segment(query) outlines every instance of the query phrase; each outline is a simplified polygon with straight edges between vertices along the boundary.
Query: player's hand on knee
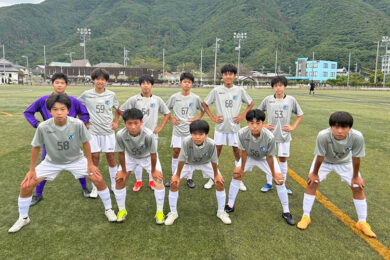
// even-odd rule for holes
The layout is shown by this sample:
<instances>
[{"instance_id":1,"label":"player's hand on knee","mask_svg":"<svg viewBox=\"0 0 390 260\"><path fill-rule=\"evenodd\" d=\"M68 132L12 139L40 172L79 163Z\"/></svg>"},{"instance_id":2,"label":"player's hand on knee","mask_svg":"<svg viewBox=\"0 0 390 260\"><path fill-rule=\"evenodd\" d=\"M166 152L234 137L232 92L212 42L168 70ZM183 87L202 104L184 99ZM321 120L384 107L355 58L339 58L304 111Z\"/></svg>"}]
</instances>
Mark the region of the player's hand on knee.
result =
<instances>
[{"instance_id":1,"label":"player's hand on knee","mask_svg":"<svg viewBox=\"0 0 390 260\"><path fill-rule=\"evenodd\" d=\"M351 184L351 188L354 189L364 189L365 186L364 181L359 175L358 177L354 178L352 178Z\"/></svg>"},{"instance_id":2,"label":"player's hand on knee","mask_svg":"<svg viewBox=\"0 0 390 260\"><path fill-rule=\"evenodd\" d=\"M217 176L215 176L214 181L214 182L217 187L222 185L223 187L224 183L224 180L222 176L223 175L217 174Z\"/></svg>"},{"instance_id":3,"label":"player's hand on knee","mask_svg":"<svg viewBox=\"0 0 390 260\"><path fill-rule=\"evenodd\" d=\"M100 173L100 171L95 165L91 164L92 165L88 165L88 173L91 177L91 175L95 175L99 177L103 177L102 176Z\"/></svg>"},{"instance_id":4,"label":"player's hand on knee","mask_svg":"<svg viewBox=\"0 0 390 260\"><path fill-rule=\"evenodd\" d=\"M26 175L24 179L21 184L22 187L26 188L34 185L37 180L36 171L34 170L30 170Z\"/></svg>"},{"instance_id":5,"label":"player's hand on knee","mask_svg":"<svg viewBox=\"0 0 390 260\"><path fill-rule=\"evenodd\" d=\"M173 175L170 181L170 183L172 190L177 190L179 188L180 182L180 177L175 174L176 175Z\"/></svg>"},{"instance_id":6,"label":"player's hand on knee","mask_svg":"<svg viewBox=\"0 0 390 260\"><path fill-rule=\"evenodd\" d=\"M244 176L244 172L241 167L240 165L239 167L235 167L233 173L233 178L237 180L242 180Z\"/></svg>"},{"instance_id":7,"label":"player's hand on knee","mask_svg":"<svg viewBox=\"0 0 390 260\"><path fill-rule=\"evenodd\" d=\"M156 170L155 169L152 173L152 176L154 180L155 181L159 183L161 182L162 184L163 180L163 176L161 172L162 171Z\"/></svg>"},{"instance_id":8,"label":"player's hand on knee","mask_svg":"<svg viewBox=\"0 0 390 260\"><path fill-rule=\"evenodd\" d=\"M310 185L314 185L317 184L317 186L320 182L319 176L312 173L310 173L308 177L307 183Z\"/></svg>"},{"instance_id":9,"label":"player's hand on knee","mask_svg":"<svg viewBox=\"0 0 390 260\"><path fill-rule=\"evenodd\" d=\"M115 179L116 182L125 182L126 178L128 174L127 173L122 171L123 170L121 170L117 172Z\"/></svg>"},{"instance_id":10,"label":"player's hand on knee","mask_svg":"<svg viewBox=\"0 0 390 260\"><path fill-rule=\"evenodd\" d=\"M274 177L273 175L273 179L276 185L283 185L284 181L284 176L280 173L275 172Z\"/></svg>"}]
</instances>

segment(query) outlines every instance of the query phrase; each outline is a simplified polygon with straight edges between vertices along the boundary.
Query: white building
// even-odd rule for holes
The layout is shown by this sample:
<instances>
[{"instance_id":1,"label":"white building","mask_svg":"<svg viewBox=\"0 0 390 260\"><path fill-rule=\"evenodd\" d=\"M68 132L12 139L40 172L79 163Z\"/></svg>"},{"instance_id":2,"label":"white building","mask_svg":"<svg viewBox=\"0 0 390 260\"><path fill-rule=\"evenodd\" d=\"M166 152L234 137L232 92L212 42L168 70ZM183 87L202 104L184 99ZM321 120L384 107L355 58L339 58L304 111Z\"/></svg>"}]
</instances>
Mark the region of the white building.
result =
<instances>
[{"instance_id":1,"label":"white building","mask_svg":"<svg viewBox=\"0 0 390 260\"><path fill-rule=\"evenodd\" d=\"M382 56L382 70L381 68L382 73L390 74L390 51L387 51L386 55Z\"/></svg>"},{"instance_id":2,"label":"white building","mask_svg":"<svg viewBox=\"0 0 390 260\"><path fill-rule=\"evenodd\" d=\"M17 84L19 80L19 72L22 71L23 71L24 67L17 65L16 65L9 61L5 59L0 59L0 75L1 81L0 79L0 84L8 83L9 84ZM5 75L4 73L5 70Z\"/></svg>"}]
</instances>

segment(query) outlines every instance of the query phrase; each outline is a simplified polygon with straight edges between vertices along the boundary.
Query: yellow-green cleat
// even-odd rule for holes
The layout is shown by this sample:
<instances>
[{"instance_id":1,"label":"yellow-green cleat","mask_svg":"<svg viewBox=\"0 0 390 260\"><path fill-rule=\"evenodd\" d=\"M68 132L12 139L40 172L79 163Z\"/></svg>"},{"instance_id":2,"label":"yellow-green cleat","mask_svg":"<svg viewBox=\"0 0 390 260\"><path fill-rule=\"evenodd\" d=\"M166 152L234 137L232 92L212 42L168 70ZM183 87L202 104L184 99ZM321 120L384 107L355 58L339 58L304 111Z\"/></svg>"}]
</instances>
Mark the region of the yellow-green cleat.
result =
<instances>
[{"instance_id":1,"label":"yellow-green cleat","mask_svg":"<svg viewBox=\"0 0 390 260\"><path fill-rule=\"evenodd\" d=\"M126 218L127 214L127 210L125 209L121 210L120 210L117 215L117 222L124 222Z\"/></svg>"},{"instance_id":2,"label":"yellow-green cleat","mask_svg":"<svg viewBox=\"0 0 390 260\"><path fill-rule=\"evenodd\" d=\"M165 217L162 211L157 211L155 217L157 225L158 224L164 224L164 219Z\"/></svg>"}]
</instances>

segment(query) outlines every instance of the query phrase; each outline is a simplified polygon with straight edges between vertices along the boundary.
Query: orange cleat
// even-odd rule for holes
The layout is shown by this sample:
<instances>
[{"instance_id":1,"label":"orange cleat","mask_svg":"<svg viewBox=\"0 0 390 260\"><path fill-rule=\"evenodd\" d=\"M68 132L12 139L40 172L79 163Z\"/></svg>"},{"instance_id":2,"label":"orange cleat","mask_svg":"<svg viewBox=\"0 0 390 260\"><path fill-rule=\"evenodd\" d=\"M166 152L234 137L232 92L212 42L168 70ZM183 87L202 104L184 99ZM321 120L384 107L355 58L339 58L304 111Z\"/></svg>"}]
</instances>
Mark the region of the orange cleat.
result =
<instances>
[{"instance_id":1,"label":"orange cleat","mask_svg":"<svg viewBox=\"0 0 390 260\"><path fill-rule=\"evenodd\" d=\"M311 220L309 216L305 215L303 215L301 220L298 222L297 227L302 230L308 229L307 228L308 226L311 222Z\"/></svg>"},{"instance_id":2,"label":"orange cleat","mask_svg":"<svg viewBox=\"0 0 390 260\"><path fill-rule=\"evenodd\" d=\"M142 187L143 186L142 181L137 181L134 185L133 190L134 192L138 192Z\"/></svg>"},{"instance_id":3,"label":"orange cleat","mask_svg":"<svg viewBox=\"0 0 390 260\"><path fill-rule=\"evenodd\" d=\"M155 185L154 180L150 180L152 181L149 181L149 185L150 189L155 190Z\"/></svg>"},{"instance_id":4,"label":"orange cleat","mask_svg":"<svg viewBox=\"0 0 390 260\"><path fill-rule=\"evenodd\" d=\"M356 224L356 228L363 232L366 236L373 238L376 238L376 234L372 231L370 225L366 222L357 222Z\"/></svg>"}]
</instances>

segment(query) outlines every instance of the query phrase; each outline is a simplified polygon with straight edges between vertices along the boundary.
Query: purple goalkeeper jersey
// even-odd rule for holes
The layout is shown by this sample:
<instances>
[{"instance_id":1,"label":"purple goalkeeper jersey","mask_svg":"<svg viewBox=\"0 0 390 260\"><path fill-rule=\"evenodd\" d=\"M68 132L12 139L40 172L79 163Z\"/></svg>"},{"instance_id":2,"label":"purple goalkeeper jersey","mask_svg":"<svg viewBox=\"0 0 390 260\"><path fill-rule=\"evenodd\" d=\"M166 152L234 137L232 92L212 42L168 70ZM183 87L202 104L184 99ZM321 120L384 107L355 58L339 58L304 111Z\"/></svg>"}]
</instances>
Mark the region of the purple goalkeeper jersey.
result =
<instances>
[{"instance_id":1,"label":"purple goalkeeper jersey","mask_svg":"<svg viewBox=\"0 0 390 260\"><path fill-rule=\"evenodd\" d=\"M40 98L34 102L24 111L24 115L26 119L32 126L36 128L39 121L35 116L35 113L38 112L42 115L43 120L46 120L52 117L46 106L46 102L47 98L51 95L45 95ZM75 118L79 115L81 115L81 120L86 124L89 120L89 114L85 106L76 98L68 95L71 101L71 106L69 110L69 114L68 115Z\"/></svg>"}]
</instances>

